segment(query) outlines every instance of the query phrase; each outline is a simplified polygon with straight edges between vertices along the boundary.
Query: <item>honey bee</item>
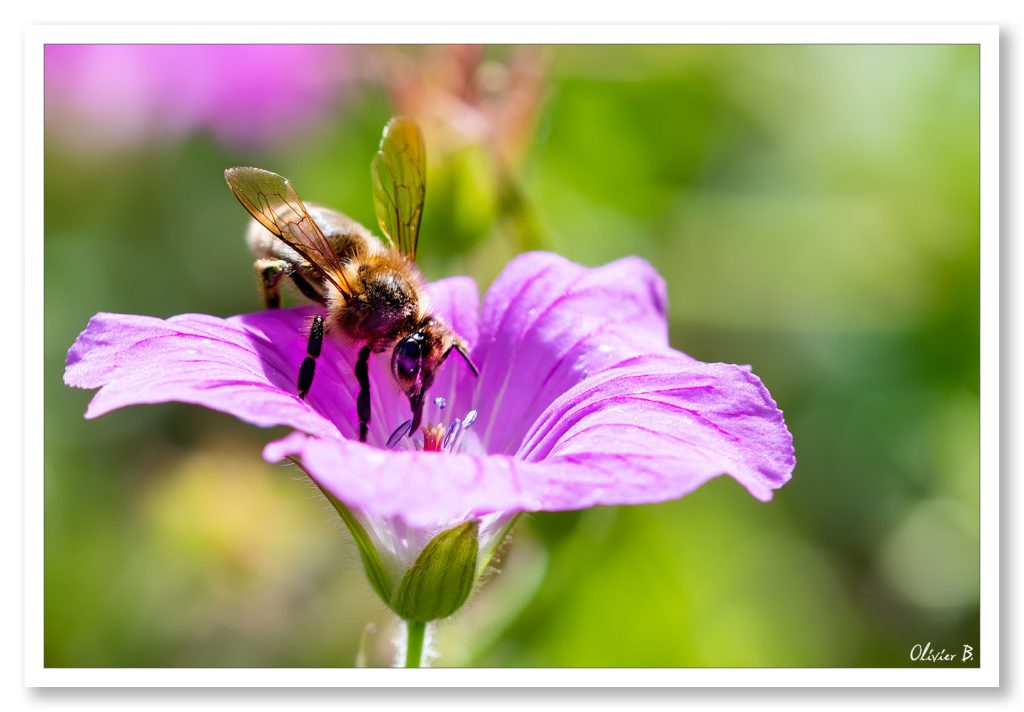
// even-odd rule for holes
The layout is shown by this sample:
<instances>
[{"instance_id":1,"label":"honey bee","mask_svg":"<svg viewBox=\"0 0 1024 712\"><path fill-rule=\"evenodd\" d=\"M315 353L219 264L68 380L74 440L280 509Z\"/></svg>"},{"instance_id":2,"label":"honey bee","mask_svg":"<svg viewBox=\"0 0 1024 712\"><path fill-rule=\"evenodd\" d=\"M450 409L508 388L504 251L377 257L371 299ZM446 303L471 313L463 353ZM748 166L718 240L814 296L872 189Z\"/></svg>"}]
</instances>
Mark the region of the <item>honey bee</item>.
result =
<instances>
[{"instance_id":1,"label":"honey bee","mask_svg":"<svg viewBox=\"0 0 1024 712\"><path fill-rule=\"evenodd\" d=\"M454 349L475 374L479 371L468 356L468 343L432 312L415 259L425 194L425 153L423 135L414 120L396 116L387 124L371 167L376 215L385 240L374 237L370 231L342 213L312 204L304 204L287 178L258 168L236 167L224 171L231 191L253 218L245 238L256 259L254 265L267 309L280 307L280 279L286 275L303 295L324 308L325 314L317 314L311 323L306 354L297 374L298 395L305 399L311 387L325 334L337 333L361 346L354 373L360 388L357 399L360 441L366 442L371 415L368 361L371 354L391 351L391 374L408 399L413 414L406 434L414 433L420 426L426 394L439 368Z\"/></svg>"}]
</instances>

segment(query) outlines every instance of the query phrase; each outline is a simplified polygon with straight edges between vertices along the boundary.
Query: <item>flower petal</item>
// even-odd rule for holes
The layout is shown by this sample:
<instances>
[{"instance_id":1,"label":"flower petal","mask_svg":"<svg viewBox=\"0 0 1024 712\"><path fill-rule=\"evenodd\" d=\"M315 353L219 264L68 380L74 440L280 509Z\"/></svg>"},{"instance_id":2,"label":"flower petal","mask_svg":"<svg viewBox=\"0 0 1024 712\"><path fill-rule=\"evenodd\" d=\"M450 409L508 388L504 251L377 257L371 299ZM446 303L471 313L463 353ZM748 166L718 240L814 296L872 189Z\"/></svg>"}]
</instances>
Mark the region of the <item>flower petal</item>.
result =
<instances>
[{"instance_id":1,"label":"flower petal","mask_svg":"<svg viewBox=\"0 0 1024 712\"><path fill-rule=\"evenodd\" d=\"M440 315L455 332L467 341L471 350L479 341L480 300L475 281L467 277L452 277L428 285L428 291L434 313ZM441 397L446 398L448 413L463 413L473 406L467 402L459 402L459 396L470 392L475 386L476 379L468 367L457 354L453 353L437 372L435 382L430 391L430 397ZM405 416L392 426L397 427L409 415Z\"/></svg>"},{"instance_id":2,"label":"flower petal","mask_svg":"<svg viewBox=\"0 0 1024 712\"><path fill-rule=\"evenodd\" d=\"M294 367L289 367L302 339L302 329L308 322L309 308L255 314L226 320L202 315L182 315L166 320L149 317L103 313L95 315L69 350L64 382L71 386L100 389L89 405L86 416L92 418L127 405L173 401L197 404L228 413L259 426L289 425L317 435L338 433L329 419L296 396Z\"/></svg>"},{"instance_id":3,"label":"flower petal","mask_svg":"<svg viewBox=\"0 0 1024 712\"><path fill-rule=\"evenodd\" d=\"M765 500L789 479L795 463L792 442L781 413L758 378L742 367L725 364L707 364L655 356L594 376L556 399L532 428L515 459L505 455L481 456L427 452L386 452L335 438L312 438L296 434L267 446L263 455L272 462L296 455L316 481L353 509L376 517L396 517L415 527L448 528L468 518L498 512L581 509L592 506L661 502L685 495L716 475L730 474L759 499Z\"/></svg>"},{"instance_id":4,"label":"flower petal","mask_svg":"<svg viewBox=\"0 0 1024 712\"><path fill-rule=\"evenodd\" d=\"M534 425L516 456L527 461L579 466L548 478L546 502L549 508L574 508L596 504L627 504L667 500L684 495L718 474L729 474L759 499L766 500L791 477L795 462L792 439L780 411L759 379L746 368L729 364L685 363L655 358L608 371L579 385L559 398Z\"/></svg>"},{"instance_id":5,"label":"flower petal","mask_svg":"<svg viewBox=\"0 0 1024 712\"><path fill-rule=\"evenodd\" d=\"M304 469L323 487L354 511L365 516L384 519L395 518L413 528L436 532L458 524L472 517L507 510L541 509L542 501L525 498L519 490L520 467L538 467L516 462L509 456L479 456L407 450L386 451L361 443L334 437L311 437L297 432L267 445L263 455L269 462L277 462L289 457L300 457Z\"/></svg>"},{"instance_id":6,"label":"flower petal","mask_svg":"<svg viewBox=\"0 0 1024 712\"><path fill-rule=\"evenodd\" d=\"M528 427L555 398L588 377L642 354L675 353L681 360L690 358L668 348L665 282L647 262L633 256L599 268L586 268L551 253L536 252L515 258L499 276L485 297L479 346L472 352L483 368L474 399L481 416L479 428L488 452L515 453Z\"/></svg>"},{"instance_id":7,"label":"flower petal","mask_svg":"<svg viewBox=\"0 0 1024 712\"><path fill-rule=\"evenodd\" d=\"M86 412L90 419L126 405L175 401L197 404L229 413L259 426L286 425L312 434L356 437L358 425L355 401L359 390L353 373L359 347L339 337L326 338L314 382L305 402L297 396L297 372L306 354L309 324L316 308L308 307L265 311L224 319L202 315L181 315L165 320L149 317L103 313L95 315L69 351L64 382L80 388L100 388ZM409 405L392 380L388 358L379 356L370 358L371 396L371 441L382 445L395 427L408 417ZM432 284L428 287L436 312L464 333L476 335L478 297L471 280L457 277ZM445 365L439 375L449 380L441 384L450 390L459 365Z\"/></svg>"},{"instance_id":8,"label":"flower petal","mask_svg":"<svg viewBox=\"0 0 1024 712\"><path fill-rule=\"evenodd\" d=\"M440 280L427 284L427 290L433 311L437 314L472 346L477 343L479 337L480 303L476 282L470 277L458 276Z\"/></svg>"}]
</instances>

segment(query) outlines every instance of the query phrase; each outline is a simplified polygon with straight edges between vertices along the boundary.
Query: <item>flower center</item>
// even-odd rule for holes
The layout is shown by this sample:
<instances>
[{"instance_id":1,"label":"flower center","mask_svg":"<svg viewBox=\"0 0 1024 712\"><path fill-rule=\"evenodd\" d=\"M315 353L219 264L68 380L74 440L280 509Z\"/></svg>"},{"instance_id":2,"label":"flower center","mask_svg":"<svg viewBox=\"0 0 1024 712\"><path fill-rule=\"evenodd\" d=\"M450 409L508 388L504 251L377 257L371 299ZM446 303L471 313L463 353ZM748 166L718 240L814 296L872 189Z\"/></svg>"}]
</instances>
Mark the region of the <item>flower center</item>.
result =
<instances>
[{"instance_id":1,"label":"flower center","mask_svg":"<svg viewBox=\"0 0 1024 712\"><path fill-rule=\"evenodd\" d=\"M411 419L404 422L392 433L387 442L387 449L414 449L423 451L456 453L462 451L467 433L475 421L478 414L476 410L471 410L462 418L454 418L446 427L443 423L443 412L447 404L442 396L434 399L441 422L431 422L422 428L422 439L413 434L407 441L405 436L410 435L409 430Z\"/></svg>"}]
</instances>

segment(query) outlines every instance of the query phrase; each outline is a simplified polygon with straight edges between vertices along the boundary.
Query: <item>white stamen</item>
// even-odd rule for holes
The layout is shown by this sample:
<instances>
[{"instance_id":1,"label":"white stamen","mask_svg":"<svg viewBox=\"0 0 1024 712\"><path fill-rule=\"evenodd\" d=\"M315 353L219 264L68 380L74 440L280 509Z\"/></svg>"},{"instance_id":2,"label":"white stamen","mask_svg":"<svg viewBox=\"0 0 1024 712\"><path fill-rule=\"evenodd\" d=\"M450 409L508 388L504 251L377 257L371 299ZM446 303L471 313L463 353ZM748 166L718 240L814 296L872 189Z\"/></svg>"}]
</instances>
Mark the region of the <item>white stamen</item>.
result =
<instances>
[{"instance_id":1,"label":"white stamen","mask_svg":"<svg viewBox=\"0 0 1024 712\"><path fill-rule=\"evenodd\" d=\"M440 396L434 399L434 403L438 408L443 410L447 405L446 399Z\"/></svg>"},{"instance_id":2,"label":"white stamen","mask_svg":"<svg viewBox=\"0 0 1024 712\"><path fill-rule=\"evenodd\" d=\"M451 452L456 453L461 451L463 440L470 427L474 424L478 417L478 410L470 410L463 419L455 418L449 425L442 436L439 450L443 452ZM405 420L391 435L387 441L386 448L395 449L406 436L410 436L413 450L422 450L424 446L424 440L414 437L415 433L410 430L412 420ZM440 407L444 408L447 404L443 397L439 397L433 400Z\"/></svg>"},{"instance_id":3,"label":"white stamen","mask_svg":"<svg viewBox=\"0 0 1024 712\"><path fill-rule=\"evenodd\" d=\"M412 421L411 419L401 424L391 435L388 440L386 445L388 449L393 449L409 432Z\"/></svg>"},{"instance_id":4,"label":"white stamen","mask_svg":"<svg viewBox=\"0 0 1024 712\"><path fill-rule=\"evenodd\" d=\"M470 410L461 423L461 427L453 437L453 441L448 449L450 452L461 452L462 448L462 443L467 431L477 418L478 412L475 410Z\"/></svg>"},{"instance_id":5,"label":"white stamen","mask_svg":"<svg viewBox=\"0 0 1024 712\"><path fill-rule=\"evenodd\" d=\"M449 451L449 450L460 433L462 429L462 421L457 418L450 424L442 440L441 445L441 451Z\"/></svg>"}]
</instances>

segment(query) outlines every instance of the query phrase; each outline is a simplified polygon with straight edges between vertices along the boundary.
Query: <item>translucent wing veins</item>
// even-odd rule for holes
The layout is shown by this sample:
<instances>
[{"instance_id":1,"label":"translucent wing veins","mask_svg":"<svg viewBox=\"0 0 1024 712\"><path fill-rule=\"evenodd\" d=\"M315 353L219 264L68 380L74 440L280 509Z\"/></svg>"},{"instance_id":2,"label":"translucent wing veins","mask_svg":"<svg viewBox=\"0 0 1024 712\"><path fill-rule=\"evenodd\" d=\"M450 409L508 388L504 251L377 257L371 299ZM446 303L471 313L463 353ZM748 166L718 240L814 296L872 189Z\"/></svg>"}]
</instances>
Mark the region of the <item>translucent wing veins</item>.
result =
<instances>
[{"instance_id":1,"label":"translucent wing veins","mask_svg":"<svg viewBox=\"0 0 1024 712\"><path fill-rule=\"evenodd\" d=\"M304 204L288 180L277 174L257 168L237 167L225 170L225 178L234 195L250 214L254 218L316 268L345 296L352 295L352 289L344 275L344 267L334 250L306 209Z\"/></svg>"},{"instance_id":2,"label":"translucent wing veins","mask_svg":"<svg viewBox=\"0 0 1024 712\"><path fill-rule=\"evenodd\" d=\"M425 177L426 173L424 141L419 126L411 119L399 116L392 119L385 127L380 146L371 164L375 207L379 225L388 240L397 245L400 252L411 260L415 260L425 194Z\"/></svg>"}]
</instances>

